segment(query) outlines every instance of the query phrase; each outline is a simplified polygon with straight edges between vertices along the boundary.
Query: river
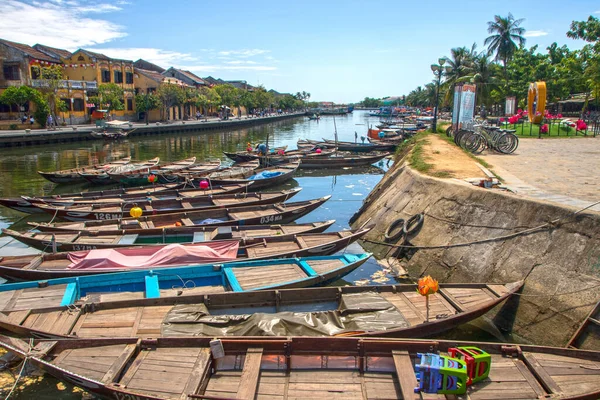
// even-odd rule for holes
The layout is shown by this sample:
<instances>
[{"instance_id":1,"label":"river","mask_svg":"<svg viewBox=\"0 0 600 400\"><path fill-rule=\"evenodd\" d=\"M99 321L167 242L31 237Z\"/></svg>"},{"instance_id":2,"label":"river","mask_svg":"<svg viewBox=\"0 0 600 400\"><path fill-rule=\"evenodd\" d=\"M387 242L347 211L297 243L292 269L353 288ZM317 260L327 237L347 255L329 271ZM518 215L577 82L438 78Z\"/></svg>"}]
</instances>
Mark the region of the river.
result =
<instances>
[{"instance_id":1,"label":"river","mask_svg":"<svg viewBox=\"0 0 600 400\"><path fill-rule=\"evenodd\" d=\"M232 131L174 134L138 137L108 143L101 141L69 143L20 148L3 149L0 158L0 197L13 197L23 195L34 196L91 190L88 185L57 185L45 180L37 172L71 168L128 156L136 160L143 160L158 157L164 162L196 156L199 161L211 158L219 158L225 163L229 163L222 151L244 150L248 142L253 144L264 143L268 138L270 146L288 145L288 149L295 149L297 139L312 139L333 138L337 129L339 140L354 141L356 136L366 136L368 127L378 124L378 119L369 116L367 111L356 111L345 116L324 117L319 121L298 118ZM304 188L293 200L298 201L332 195L331 199L321 207L302 218L298 222L322 221L332 219L337 220L330 230L349 229L348 221L359 208L363 200L380 180L389 166L387 161L381 161L374 167L333 170L300 170L293 180L272 190L299 187ZM63 385L52 378L31 380L24 391L17 390L11 398L18 399L36 398L41 399L82 399L82 393L69 385ZM487 318L480 319L445 334L445 338L477 340L498 340L504 337ZM376 260L372 259L334 285L391 283L396 282L395 278L383 271ZM39 215L29 216L0 206L0 228L26 229L26 221L50 220L51 216ZM38 251L5 237L0 237L0 255L24 254ZM12 385L10 377L3 373L0 380L0 392L6 384ZM359 244L353 244L346 251L356 253L364 251Z\"/></svg>"}]
</instances>

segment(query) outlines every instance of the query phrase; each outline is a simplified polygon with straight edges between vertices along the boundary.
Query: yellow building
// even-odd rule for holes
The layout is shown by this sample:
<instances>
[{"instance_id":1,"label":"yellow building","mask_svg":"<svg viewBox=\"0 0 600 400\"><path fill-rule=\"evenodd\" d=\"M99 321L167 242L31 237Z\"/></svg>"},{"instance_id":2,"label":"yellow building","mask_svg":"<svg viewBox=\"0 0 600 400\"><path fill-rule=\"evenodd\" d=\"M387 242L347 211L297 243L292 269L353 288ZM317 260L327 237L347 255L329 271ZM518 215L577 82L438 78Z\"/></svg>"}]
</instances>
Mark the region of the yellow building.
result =
<instances>
[{"instance_id":1,"label":"yellow building","mask_svg":"<svg viewBox=\"0 0 600 400\"><path fill-rule=\"evenodd\" d=\"M189 86L177 78L169 77L163 75L155 71L135 68L134 72L135 90L135 94L148 94L156 92L161 84L173 84L184 88ZM166 109L161 109L151 110L147 119L151 122L163 120L181 120L184 116L184 111L181 106L173 106ZM195 107L193 111L195 114Z\"/></svg>"},{"instance_id":2,"label":"yellow building","mask_svg":"<svg viewBox=\"0 0 600 400\"><path fill-rule=\"evenodd\" d=\"M79 49L69 57L61 58L65 68L65 76L71 83L70 88L74 84L84 90L82 98L75 97L73 103L73 109L72 113L78 117L82 115L90 115L95 107L87 101L89 97L97 95L98 86L104 83L113 83L123 88L123 98L124 110L110 112L119 119L137 120L134 101L134 74L133 61L110 58L102 54L83 49ZM81 111L81 104L85 106Z\"/></svg>"}]
</instances>

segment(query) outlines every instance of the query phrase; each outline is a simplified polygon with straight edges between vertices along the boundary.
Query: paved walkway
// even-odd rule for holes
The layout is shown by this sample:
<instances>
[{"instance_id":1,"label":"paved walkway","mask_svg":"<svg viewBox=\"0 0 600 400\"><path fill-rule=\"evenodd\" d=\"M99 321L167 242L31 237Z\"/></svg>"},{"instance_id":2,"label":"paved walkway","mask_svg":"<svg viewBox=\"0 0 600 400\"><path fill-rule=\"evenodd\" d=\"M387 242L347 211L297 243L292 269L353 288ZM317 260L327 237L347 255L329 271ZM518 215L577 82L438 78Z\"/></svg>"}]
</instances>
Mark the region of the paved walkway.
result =
<instances>
[{"instance_id":1,"label":"paved walkway","mask_svg":"<svg viewBox=\"0 0 600 400\"><path fill-rule=\"evenodd\" d=\"M493 153L486 154L481 156L503 180L504 184L516 193L541 200L559 203L578 208L582 208L600 200L600 137L595 138L549 139L521 139L518 150L512 155L504 155ZM600 205L596 205L591 210L600 211Z\"/></svg>"}]
</instances>

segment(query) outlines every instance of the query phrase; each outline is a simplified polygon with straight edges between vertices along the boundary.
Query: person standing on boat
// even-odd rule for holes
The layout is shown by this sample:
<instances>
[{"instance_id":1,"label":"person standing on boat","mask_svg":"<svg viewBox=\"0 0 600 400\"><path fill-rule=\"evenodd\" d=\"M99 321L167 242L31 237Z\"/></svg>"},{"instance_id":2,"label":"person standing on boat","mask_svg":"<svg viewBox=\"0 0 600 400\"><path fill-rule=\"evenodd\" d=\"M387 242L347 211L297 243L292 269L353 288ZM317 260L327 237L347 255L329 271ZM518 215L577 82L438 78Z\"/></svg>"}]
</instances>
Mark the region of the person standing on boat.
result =
<instances>
[{"instance_id":1,"label":"person standing on boat","mask_svg":"<svg viewBox=\"0 0 600 400\"><path fill-rule=\"evenodd\" d=\"M268 151L268 147L264 144L259 144L257 148L258 149L257 151L259 155L266 156Z\"/></svg>"}]
</instances>

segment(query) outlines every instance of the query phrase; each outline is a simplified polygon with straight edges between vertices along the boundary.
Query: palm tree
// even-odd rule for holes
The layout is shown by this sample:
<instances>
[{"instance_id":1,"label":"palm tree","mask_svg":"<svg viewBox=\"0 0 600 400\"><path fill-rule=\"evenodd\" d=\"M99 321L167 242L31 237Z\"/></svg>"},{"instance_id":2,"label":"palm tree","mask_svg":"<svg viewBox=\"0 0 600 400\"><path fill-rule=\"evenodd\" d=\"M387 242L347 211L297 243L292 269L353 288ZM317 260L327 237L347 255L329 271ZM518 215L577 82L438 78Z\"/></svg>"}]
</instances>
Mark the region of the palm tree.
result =
<instances>
[{"instance_id":1,"label":"palm tree","mask_svg":"<svg viewBox=\"0 0 600 400\"><path fill-rule=\"evenodd\" d=\"M466 47L455 48L451 49L451 57L445 57L446 62L445 65L451 67L450 71L445 73L445 81L444 86L448 89L443 103L448 103L454 91L453 89L456 83L460 82L462 77L469 75L472 72L474 63L477 56L476 49L476 43L474 43L470 49Z\"/></svg>"},{"instance_id":2,"label":"palm tree","mask_svg":"<svg viewBox=\"0 0 600 400\"><path fill-rule=\"evenodd\" d=\"M496 77L499 66L490 60L490 56L486 53L482 51L476 58L473 63L469 74L459 79L459 81L468 82L476 84L477 92L476 98L478 104L484 104L489 107L491 103L491 92L499 83Z\"/></svg>"},{"instance_id":3,"label":"palm tree","mask_svg":"<svg viewBox=\"0 0 600 400\"><path fill-rule=\"evenodd\" d=\"M495 53L495 59L502 61L503 65L506 84L508 87L507 65L517 48L525 44L526 40L523 36L526 30L519 26L525 19L515 20L510 12L506 18L495 14L494 21L488 21L488 33L493 34L485 39L484 45L488 46L488 54L491 55Z\"/></svg>"}]
</instances>

